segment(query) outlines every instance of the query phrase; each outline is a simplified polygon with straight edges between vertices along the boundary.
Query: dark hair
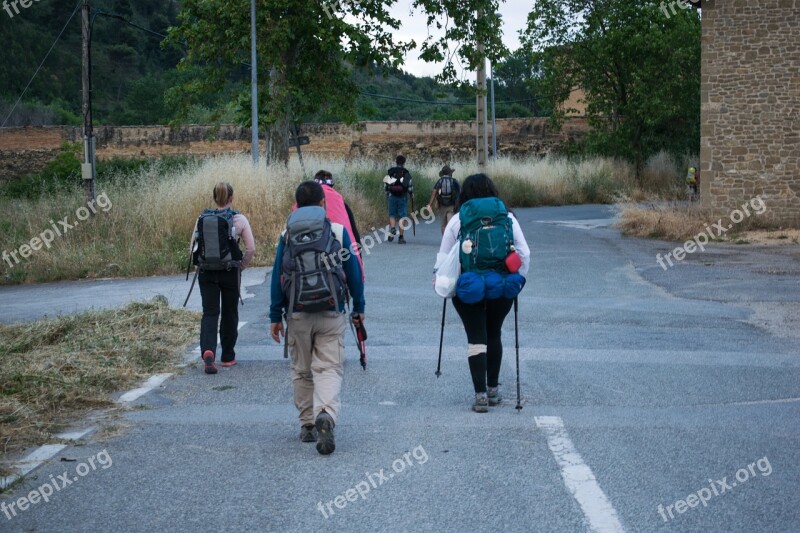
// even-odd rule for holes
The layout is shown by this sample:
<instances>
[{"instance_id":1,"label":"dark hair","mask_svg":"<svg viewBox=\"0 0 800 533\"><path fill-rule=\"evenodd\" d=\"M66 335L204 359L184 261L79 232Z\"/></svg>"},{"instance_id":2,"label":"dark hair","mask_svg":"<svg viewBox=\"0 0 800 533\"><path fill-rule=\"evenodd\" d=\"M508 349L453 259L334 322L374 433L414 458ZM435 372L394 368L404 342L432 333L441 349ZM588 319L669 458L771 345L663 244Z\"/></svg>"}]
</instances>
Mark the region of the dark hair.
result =
<instances>
[{"instance_id":1,"label":"dark hair","mask_svg":"<svg viewBox=\"0 0 800 533\"><path fill-rule=\"evenodd\" d=\"M328 171L324 170L319 170L314 177L315 181L319 181L332 180L332 173Z\"/></svg>"},{"instance_id":2,"label":"dark hair","mask_svg":"<svg viewBox=\"0 0 800 533\"><path fill-rule=\"evenodd\" d=\"M406 157L402 155L398 155L396 159L396 164L399 166L401 166L405 164L406 162Z\"/></svg>"},{"instance_id":3,"label":"dark hair","mask_svg":"<svg viewBox=\"0 0 800 533\"><path fill-rule=\"evenodd\" d=\"M455 211L458 212L461 206L468 201L476 198L493 197L498 197L499 193L492 180L486 174L478 173L467 177L462 184L458 199L457 205Z\"/></svg>"},{"instance_id":4,"label":"dark hair","mask_svg":"<svg viewBox=\"0 0 800 533\"><path fill-rule=\"evenodd\" d=\"M318 206L324 198L324 191L321 185L315 181L305 181L299 185L295 193L295 197L298 207Z\"/></svg>"}]
</instances>

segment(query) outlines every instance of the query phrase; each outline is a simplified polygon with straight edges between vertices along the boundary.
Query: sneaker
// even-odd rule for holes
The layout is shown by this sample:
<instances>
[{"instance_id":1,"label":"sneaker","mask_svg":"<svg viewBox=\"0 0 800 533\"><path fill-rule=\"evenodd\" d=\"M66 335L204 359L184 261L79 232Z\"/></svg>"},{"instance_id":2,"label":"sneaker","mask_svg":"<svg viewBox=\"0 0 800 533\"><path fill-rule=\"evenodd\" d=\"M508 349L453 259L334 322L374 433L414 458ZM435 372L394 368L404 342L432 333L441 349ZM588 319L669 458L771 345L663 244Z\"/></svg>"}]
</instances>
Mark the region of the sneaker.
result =
<instances>
[{"instance_id":1,"label":"sneaker","mask_svg":"<svg viewBox=\"0 0 800 533\"><path fill-rule=\"evenodd\" d=\"M334 431L334 422L330 415L323 410L317 417L315 425L318 432L318 438L316 448L319 453L323 455L328 455L334 452L335 448Z\"/></svg>"},{"instance_id":2,"label":"sneaker","mask_svg":"<svg viewBox=\"0 0 800 533\"><path fill-rule=\"evenodd\" d=\"M398 240L399 244L406 244L406 239L405 241L404 236L400 235Z\"/></svg>"},{"instance_id":3,"label":"sneaker","mask_svg":"<svg viewBox=\"0 0 800 533\"><path fill-rule=\"evenodd\" d=\"M237 364L237 360L234 359L230 361L225 361L221 362L221 366L224 367L231 367Z\"/></svg>"},{"instance_id":4,"label":"sneaker","mask_svg":"<svg viewBox=\"0 0 800 533\"><path fill-rule=\"evenodd\" d=\"M387 237L388 242L392 242L396 233L396 231L394 228L391 230L391 234Z\"/></svg>"},{"instance_id":5,"label":"sneaker","mask_svg":"<svg viewBox=\"0 0 800 533\"><path fill-rule=\"evenodd\" d=\"M488 398L488 402L490 406L495 406L499 405L502 401L502 397L500 396L498 391L498 387L488 387L487 398Z\"/></svg>"},{"instance_id":6,"label":"sneaker","mask_svg":"<svg viewBox=\"0 0 800 533\"><path fill-rule=\"evenodd\" d=\"M472 407L473 411L480 413L485 413L489 411L488 407L489 405L487 393L476 393L475 398L475 402Z\"/></svg>"},{"instance_id":7,"label":"sneaker","mask_svg":"<svg viewBox=\"0 0 800 533\"><path fill-rule=\"evenodd\" d=\"M216 374L218 371L216 366L214 362L215 360L215 355L211 350L206 350L203 354L204 370L206 374Z\"/></svg>"},{"instance_id":8,"label":"sneaker","mask_svg":"<svg viewBox=\"0 0 800 533\"><path fill-rule=\"evenodd\" d=\"M300 436L300 440L305 443L316 442L317 440L317 431L314 424L307 424L302 426L301 427Z\"/></svg>"}]
</instances>

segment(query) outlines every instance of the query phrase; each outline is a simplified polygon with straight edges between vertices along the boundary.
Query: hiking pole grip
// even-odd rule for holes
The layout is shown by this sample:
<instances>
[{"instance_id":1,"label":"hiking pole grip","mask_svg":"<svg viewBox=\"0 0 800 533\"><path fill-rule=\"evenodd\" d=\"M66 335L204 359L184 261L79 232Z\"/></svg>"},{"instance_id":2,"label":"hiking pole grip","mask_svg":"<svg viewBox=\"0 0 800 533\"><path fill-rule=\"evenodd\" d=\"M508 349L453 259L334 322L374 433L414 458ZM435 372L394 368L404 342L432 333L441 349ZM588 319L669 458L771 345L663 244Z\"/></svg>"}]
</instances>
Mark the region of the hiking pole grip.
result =
<instances>
[{"instance_id":1,"label":"hiking pole grip","mask_svg":"<svg viewBox=\"0 0 800 533\"><path fill-rule=\"evenodd\" d=\"M518 314L518 298L514 297L514 312L515 334L516 365L516 375L517 403L515 408L518 412L522 409L521 400L520 373L519 344Z\"/></svg>"}]
</instances>

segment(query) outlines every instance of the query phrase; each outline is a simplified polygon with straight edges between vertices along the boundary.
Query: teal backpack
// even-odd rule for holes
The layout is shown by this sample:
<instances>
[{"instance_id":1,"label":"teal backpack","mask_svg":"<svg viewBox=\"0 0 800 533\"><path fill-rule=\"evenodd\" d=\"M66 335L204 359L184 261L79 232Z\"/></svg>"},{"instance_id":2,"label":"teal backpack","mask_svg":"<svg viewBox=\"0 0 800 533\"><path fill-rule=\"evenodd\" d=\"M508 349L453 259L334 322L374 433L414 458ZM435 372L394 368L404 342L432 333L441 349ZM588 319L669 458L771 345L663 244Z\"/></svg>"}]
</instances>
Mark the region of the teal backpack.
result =
<instances>
[{"instance_id":1,"label":"teal backpack","mask_svg":"<svg viewBox=\"0 0 800 533\"><path fill-rule=\"evenodd\" d=\"M491 272L508 273L504 260L512 250L514 239L511 219L503 202L498 197L487 197L470 200L461 205L459 212L461 227L459 236L460 244L460 261L462 273L470 272L481 273Z\"/></svg>"}]
</instances>

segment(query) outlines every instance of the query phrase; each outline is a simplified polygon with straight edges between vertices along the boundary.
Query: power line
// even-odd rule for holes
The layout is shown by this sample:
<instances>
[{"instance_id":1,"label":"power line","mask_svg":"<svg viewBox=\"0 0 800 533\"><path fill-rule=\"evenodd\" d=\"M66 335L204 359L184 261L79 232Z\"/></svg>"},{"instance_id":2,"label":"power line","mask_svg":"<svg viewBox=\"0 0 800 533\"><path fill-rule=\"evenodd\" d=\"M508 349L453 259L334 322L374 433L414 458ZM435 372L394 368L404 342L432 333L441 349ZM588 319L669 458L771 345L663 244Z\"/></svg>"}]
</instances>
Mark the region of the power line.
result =
<instances>
[{"instance_id":1,"label":"power line","mask_svg":"<svg viewBox=\"0 0 800 533\"><path fill-rule=\"evenodd\" d=\"M19 97L1 126L0 127L5 127L8 121L24 96L35 78L48 58L57 43L80 7L82 2L79 1L74 10L53 43L26 86L22 93Z\"/></svg>"}]
</instances>

